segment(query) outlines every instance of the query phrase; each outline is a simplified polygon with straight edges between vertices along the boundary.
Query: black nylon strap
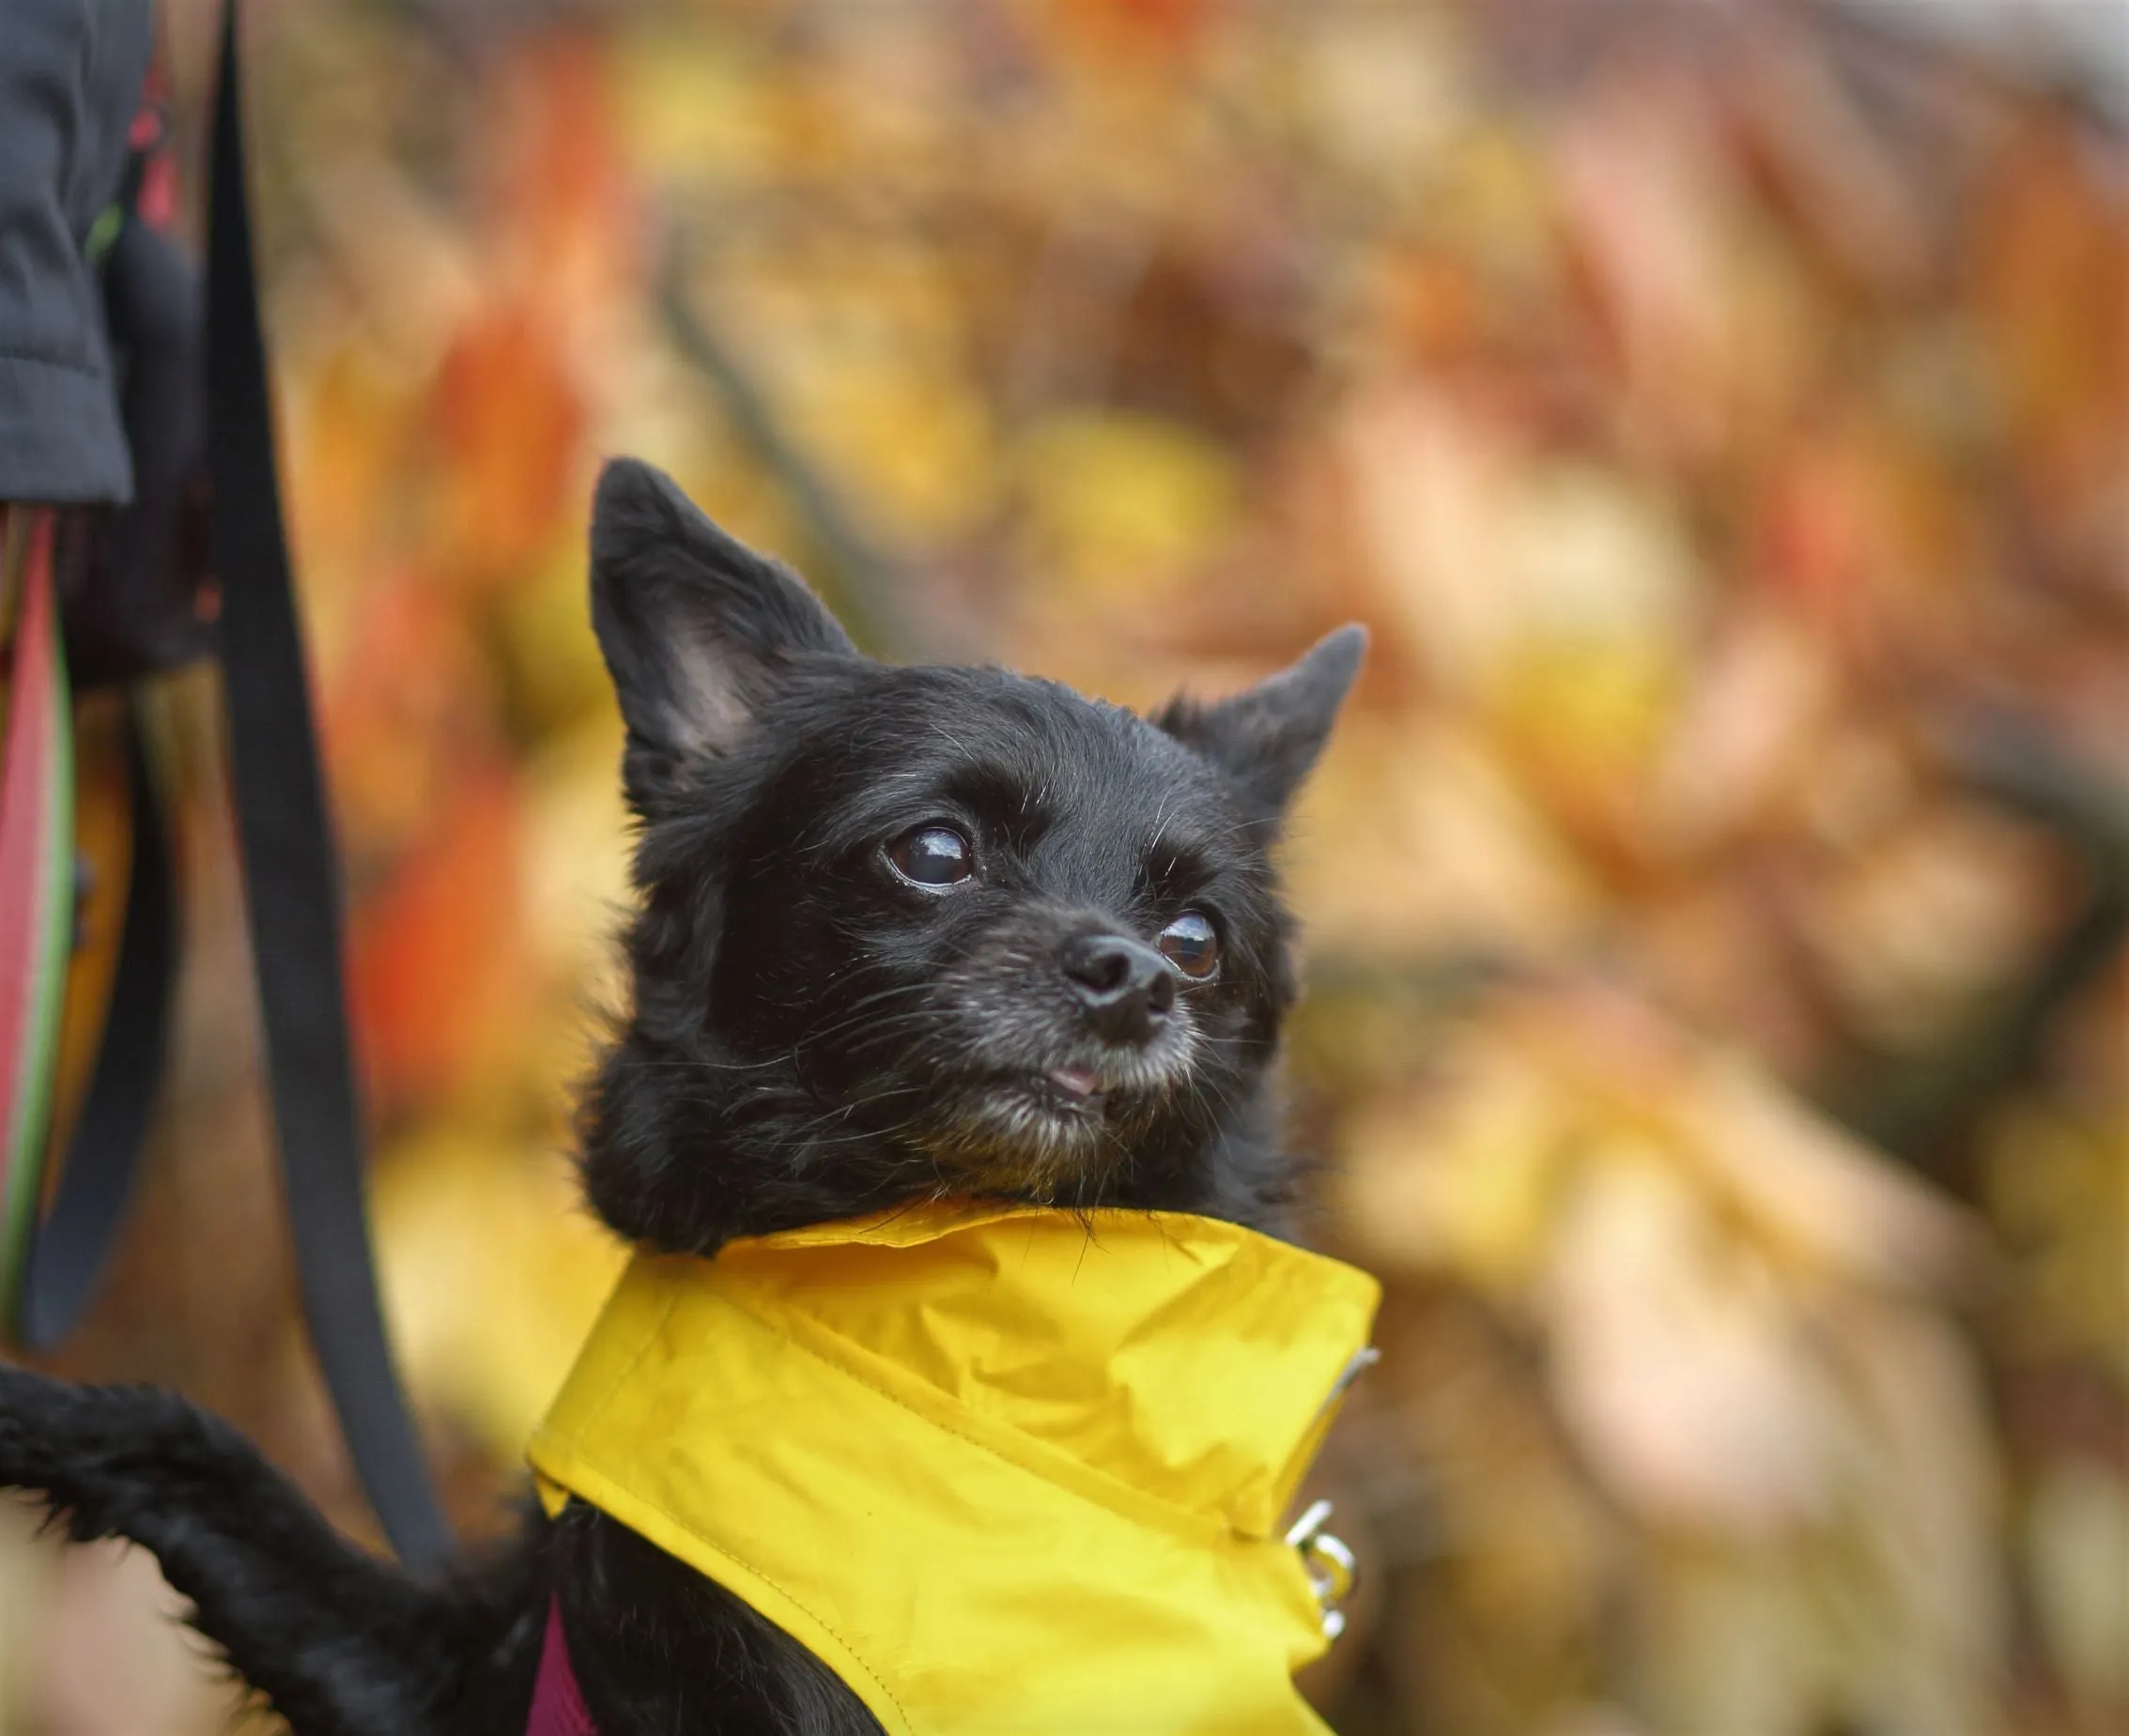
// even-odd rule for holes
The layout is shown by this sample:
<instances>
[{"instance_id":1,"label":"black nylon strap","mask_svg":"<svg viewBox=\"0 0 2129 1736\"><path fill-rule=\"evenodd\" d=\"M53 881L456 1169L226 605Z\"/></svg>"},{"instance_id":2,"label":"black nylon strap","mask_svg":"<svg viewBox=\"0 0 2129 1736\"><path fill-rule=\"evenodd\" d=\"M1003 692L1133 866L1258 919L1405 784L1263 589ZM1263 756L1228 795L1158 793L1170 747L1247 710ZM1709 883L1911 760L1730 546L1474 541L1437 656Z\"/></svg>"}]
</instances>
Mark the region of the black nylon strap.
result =
<instances>
[{"instance_id":1,"label":"black nylon strap","mask_svg":"<svg viewBox=\"0 0 2129 1736\"><path fill-rule=\"evenodd\" d=\"M212 131L208 276L208 442L213 476L210 547L222 594L219 646L225 677L228 749L270 1086L306 1314L320 1365L366 1493L401 1559L418 1574L439 1567L451 1547L386 1341L366 1224L360 1121L343 988L337 869L313 728L306 666L279 501L270 395L243 162L235 0L226 5Z\"/></svg>"},{"instance_id":2,"label":"black nylon strap","mask_svg":"<svg viewBox=\"0 0 2129 1736\"><path fill-rule=\"evenodd\" d=\"M176 916L165 820L147 756L139 714L129 705L126 729L128 771L133 823L126 911L107 1013L86 1098L70 1140L49 1213L32 1230L17 1330L26 1348L49 1351L69 1333L98 1286L131 1199L134 1180L163 1064L176 953Z\"/></svg>"}]
</instances>

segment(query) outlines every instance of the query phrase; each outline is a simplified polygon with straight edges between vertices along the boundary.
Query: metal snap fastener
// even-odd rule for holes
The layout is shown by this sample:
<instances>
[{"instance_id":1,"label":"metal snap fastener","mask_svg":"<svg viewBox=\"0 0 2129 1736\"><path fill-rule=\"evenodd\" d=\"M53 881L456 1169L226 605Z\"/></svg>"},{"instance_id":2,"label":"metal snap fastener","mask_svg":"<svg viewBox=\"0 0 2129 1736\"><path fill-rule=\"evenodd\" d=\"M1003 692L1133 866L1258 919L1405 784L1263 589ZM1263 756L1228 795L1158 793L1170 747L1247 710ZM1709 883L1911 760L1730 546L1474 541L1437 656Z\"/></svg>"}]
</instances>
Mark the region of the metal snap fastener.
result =
<instances>
[{"instance_id":1,"label":"metal snap fastener","mask_svg":"<svg viewBox=\"0 0 2129 1736\"><path fill-rule=\"evenodd\" d=\"M1321 1611L1322 1630L1327 1639L1335 1641L1346 1629L1346 1618L1338 1605L1351 1593L1357 1579L1357 1564L1352 1550L1339 1539L1322 1529L1334 1512L1330 1500L1318 1500L1304 1513L1286 1535L1286 1542L1300 1552L1303 1564Z\"/></svg>"}]
</instances>

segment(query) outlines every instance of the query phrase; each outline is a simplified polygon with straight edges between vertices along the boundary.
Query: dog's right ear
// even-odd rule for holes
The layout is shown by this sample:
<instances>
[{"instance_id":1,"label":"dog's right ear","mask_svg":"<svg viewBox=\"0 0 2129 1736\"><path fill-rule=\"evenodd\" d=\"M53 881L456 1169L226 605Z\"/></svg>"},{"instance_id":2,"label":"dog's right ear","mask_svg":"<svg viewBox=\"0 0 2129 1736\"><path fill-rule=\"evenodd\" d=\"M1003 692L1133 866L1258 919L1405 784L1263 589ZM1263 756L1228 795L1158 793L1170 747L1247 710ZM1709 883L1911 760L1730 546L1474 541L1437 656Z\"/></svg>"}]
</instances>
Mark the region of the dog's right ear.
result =
<instances>
[{"instance_id":1,"label":"dog's right ear","mask_svg":"<svg viewBox=\"0 0 2129 1736\"><path fill-rule=\"evenodd\" d=\"M719 529L660 470L636 459L615 459L606 466L597 484L591 533L591 608L594 624L632 742L668 762L723 753L746 731L753 715L795 656L857 654L841 628L798 577L780 562L753 551Z\"/></svg>"},{"instance_id":2,"label":"dog's right ear","mask_svg":"<svg viewBox=\"0 0 2129 1736\"><path fill-rule=\"evenodd\" d=\"M1360 667L1367 642L1366 629L1353 622L1328 635L1292 666L1224 700L1204 705L1179 695L1153 714L1149 721L1211 761L1242 804L1253 833L1269 840L1294 794L1318 758Z\"/></svg>"}]
</instances>

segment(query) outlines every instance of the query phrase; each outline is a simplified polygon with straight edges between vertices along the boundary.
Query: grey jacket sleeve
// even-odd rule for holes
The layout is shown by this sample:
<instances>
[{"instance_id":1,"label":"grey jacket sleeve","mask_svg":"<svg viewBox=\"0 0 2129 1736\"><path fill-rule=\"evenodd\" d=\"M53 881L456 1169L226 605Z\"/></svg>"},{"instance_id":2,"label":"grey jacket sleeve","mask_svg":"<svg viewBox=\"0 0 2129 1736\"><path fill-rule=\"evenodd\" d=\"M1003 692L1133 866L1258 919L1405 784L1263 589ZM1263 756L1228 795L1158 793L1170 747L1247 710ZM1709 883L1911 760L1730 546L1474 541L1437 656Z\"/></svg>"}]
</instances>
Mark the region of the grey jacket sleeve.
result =
<instances>
[{"instance_id":1,"label":"grey jacket sleeve","mask_svg":"<svg viewBox=\"0 0 2129 1736\"><path fill-rule=\"evenodd\" d=\"M96 272L85 254L90 229L117 189L152 45L151 0L0 0L0 500L124 501L133 481L108 357Z\"/></svg>"}]
</instances>

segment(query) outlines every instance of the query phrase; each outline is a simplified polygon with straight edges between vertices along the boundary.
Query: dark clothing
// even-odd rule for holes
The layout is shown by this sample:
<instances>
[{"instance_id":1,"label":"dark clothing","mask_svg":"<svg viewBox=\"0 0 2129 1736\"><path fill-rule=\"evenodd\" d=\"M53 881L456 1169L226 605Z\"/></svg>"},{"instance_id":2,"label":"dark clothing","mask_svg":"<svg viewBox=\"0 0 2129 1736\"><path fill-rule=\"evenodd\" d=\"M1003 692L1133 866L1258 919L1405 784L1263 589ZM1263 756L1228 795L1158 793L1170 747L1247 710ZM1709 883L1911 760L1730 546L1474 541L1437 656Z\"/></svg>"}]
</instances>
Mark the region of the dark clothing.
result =
<instances>
[{"instance_id":1,"label":"dark clothing","mask_svg":"<svg viewBox=\"0 0 2129 1736\"><path fill-rule=\"evenodd\" d=\"M86 250L91 229L118 190L152 45L151 0L0 0L0 500L124 502L132 495L133 478L106 337L100 285Z\"/></svg>"}]
</instances>

